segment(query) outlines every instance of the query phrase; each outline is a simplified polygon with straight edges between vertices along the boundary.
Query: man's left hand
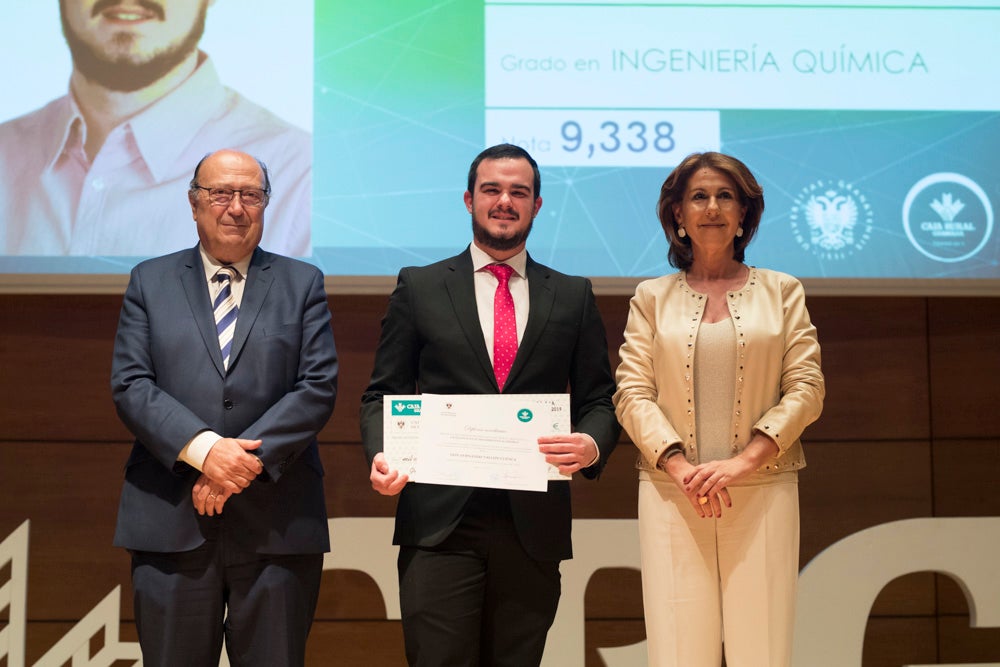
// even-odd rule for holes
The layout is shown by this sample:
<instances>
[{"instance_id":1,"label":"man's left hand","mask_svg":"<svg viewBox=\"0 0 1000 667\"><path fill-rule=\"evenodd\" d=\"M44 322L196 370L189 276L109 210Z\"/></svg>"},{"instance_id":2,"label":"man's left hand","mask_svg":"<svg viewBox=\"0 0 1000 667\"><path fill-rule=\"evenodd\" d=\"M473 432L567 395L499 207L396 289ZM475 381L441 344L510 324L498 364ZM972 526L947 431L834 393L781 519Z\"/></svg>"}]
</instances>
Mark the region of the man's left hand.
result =
<instances>
[{"instance_id":1,"label":"man's left hand","mask_svg":"<svg viewBox=\"0 0 1000 667\"><path fill-rule=\"evenodd\" d=\"M538 437L539 449L545 456L547 462L558 467L560 472L568 475L590 466L598 460L598 449L595 441L590 435L583 433L572 433Z\"/></svg>"},{"instance_id":2,"label":"man's left hand","mask_svg":"<svg viewBox=\"0 0 1000 667\"><path fill-rule=\"evenodd\" d=\"M232 494L221 485L214 482L206 475L202 474L192 487L192 502L197 512L201 515L212 516L216 514L221 514L225 503Z\"/></svg>"}]
</instances>

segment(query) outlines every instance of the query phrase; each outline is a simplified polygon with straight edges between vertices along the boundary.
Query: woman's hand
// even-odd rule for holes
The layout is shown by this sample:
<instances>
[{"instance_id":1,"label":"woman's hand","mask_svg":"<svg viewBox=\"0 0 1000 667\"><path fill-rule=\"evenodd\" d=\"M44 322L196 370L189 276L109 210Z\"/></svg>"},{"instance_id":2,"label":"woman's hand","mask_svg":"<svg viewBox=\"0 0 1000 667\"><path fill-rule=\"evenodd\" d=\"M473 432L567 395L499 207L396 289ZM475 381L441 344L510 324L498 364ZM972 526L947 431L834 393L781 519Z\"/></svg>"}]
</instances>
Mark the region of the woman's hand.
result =
<instances>
[{"instance_id":1,"label":"woman's hand","mask_svg":"<svg viewBox=\"0 0 1000 667\"><path fill-rule=\"evenodd\" d=\"M698 469L690 464L682 453L668 457L665 461L661 461L658 467L667 473L678 487L683 491L697 514L702 518L718 518L722 516L722 506L732 507L731 499L728 492L724 487L710 496L699 496L696 489L689 490L685 481L689 476L693 477Z\"/></svg>"},{"instance_id":2,"label":"woman's hand","mask_svg":"<svg viewBox=\"0 0 1000 667\"><path fill-rule=\"evenodd\" d=\"M777 444L768 437L756 432L753 437L741 453L733 458L707 462L690 468L682 479L681 488L688 494L693 494L700 500L707 497L706 505L730 485L737 483L751 474L767 461L776 457L780 451ZM726 505L731 508L731 501Z\"/></svg>"},{"instance_id":3,"label":"woman's hand","mask_svg":"<svg viewBox=\"0 0 1000 667\"><path fill-rule=\"evenodd\" d=\"M695 466L691 466L681 481L680 486L686 493L695 497L697 502L714 508L717 503L717 498L725 492L725 501L726 507L733 507L727 489L729 485L738 481L754 470L739 456L729 459L713 461ZM714 516L722 516L720 506Z\"/></svg>"}]
</instances>

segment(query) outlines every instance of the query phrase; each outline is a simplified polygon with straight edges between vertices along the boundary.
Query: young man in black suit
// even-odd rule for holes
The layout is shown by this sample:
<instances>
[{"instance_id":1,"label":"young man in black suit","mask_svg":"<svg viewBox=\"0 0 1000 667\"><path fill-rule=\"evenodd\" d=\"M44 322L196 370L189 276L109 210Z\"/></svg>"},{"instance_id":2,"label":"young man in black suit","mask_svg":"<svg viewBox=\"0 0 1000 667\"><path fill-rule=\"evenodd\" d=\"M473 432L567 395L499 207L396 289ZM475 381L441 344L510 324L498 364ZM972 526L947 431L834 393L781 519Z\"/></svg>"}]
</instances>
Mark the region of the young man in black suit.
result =
<instances>
[{"instance_id":1,"label":"young man in black suit","mask_svg":"<svg viewBox=\"0 0 1000 667\"><path fill-rule=\"evenodd\" d=\"M555 615L560 593L559 560L572 558L570 488L566 482L550 481L546 492L514 491L415 483L389 467L383 454L383 395L423 393L445 394L561 393L570 387L573 433L540 438L539 449L564 473L581 472L586 478L597 478L620 434L611 400L614 390L604 328L588 279L561 274L532 260L524 247L541 203L538 165L525 150L505 143L483 151L471 165L464 199L473 224L473 242L462 254L428 266L403 268L389 301L370 383L362 399L361 426L373 489L385 495L399 495L394 542L399 545L400 598L407 659L411 665L539 665L546 635ZM506 353L493 345L506 334L493 332L498 279L489 265L508 264L513 270L508 281L517 333L516 353L509 370L496 371L493 363Z\"/></svg>"}]
</instances>

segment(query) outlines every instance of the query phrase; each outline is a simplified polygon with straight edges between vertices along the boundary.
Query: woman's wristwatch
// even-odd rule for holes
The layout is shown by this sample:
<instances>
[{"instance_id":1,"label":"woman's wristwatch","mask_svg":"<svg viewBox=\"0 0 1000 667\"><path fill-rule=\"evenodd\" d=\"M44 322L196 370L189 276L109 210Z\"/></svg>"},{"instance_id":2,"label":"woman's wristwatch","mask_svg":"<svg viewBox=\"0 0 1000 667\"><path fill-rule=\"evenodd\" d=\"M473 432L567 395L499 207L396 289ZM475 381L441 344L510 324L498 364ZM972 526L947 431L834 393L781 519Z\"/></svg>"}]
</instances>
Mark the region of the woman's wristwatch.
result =
<instances>
[{"instance_id":1,"label":"woman's wristwatch","mask_svg":"<svg viewBox=\"0 0 1000 667\"><path fill-rule=\"evenodd\" d=\"M683 449L681 445L675 443L669 447L659 459L656 464L656 468L666 473L666 464L669 458L675 455L683 454Z\"/></svg>"}]
</instances>

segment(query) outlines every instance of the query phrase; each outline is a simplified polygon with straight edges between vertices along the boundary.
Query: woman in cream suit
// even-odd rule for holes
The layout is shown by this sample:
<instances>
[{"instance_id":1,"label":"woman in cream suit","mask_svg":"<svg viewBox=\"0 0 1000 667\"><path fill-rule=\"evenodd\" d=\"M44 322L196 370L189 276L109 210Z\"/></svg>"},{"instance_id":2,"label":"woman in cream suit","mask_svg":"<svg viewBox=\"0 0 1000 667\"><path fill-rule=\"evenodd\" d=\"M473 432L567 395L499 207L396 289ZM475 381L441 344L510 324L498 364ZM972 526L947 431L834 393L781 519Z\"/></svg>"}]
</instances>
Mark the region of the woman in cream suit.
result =
<instances>
[{"instance_id":1,"label":"woman in cream suit","mask_svg":"<svg viewBox=\"0 0 1000 667\"><path fill-rule=\"evenodd\" d=\"M806 310L803 287L793 276L744 264L744 250L757 231L764 205L762 189L743 162L718 152L689 155L664 181L657 213L669 244L668 259L679 272L640 283L632 300L617 372L616 415L639 450L639 518L646 631L650 666L719 667L724 647L727 667L778 667L790 665L799 546L797 471L805 465L799 434L820 415L825 390L816 331Z\"/></svg>"}]
</instances>

